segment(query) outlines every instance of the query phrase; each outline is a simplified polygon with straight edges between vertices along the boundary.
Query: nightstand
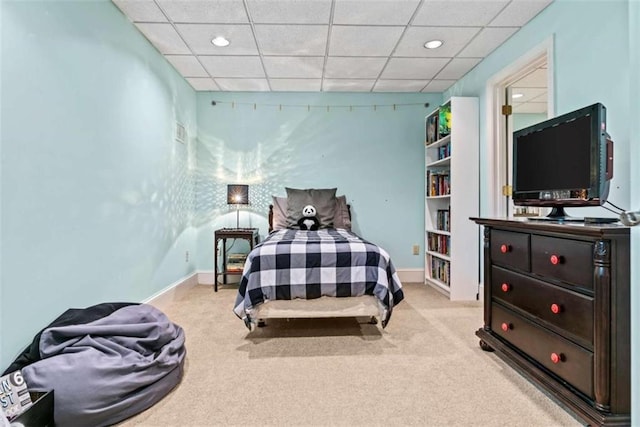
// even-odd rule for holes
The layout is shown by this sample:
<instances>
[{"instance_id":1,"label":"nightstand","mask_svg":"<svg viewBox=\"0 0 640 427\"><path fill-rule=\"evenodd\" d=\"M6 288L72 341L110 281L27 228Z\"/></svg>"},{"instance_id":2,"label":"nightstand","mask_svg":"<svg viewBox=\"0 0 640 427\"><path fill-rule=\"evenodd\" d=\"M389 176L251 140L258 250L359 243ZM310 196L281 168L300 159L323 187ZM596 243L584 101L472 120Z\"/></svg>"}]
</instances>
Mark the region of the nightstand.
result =
<instances>
[{"instance_id":1,"label":"nightstand","mask_svg":"<svg viewBox=\"0 0 640 427\"><path fill-rule=\"evenodd\" d=\"M228 239L243 239L249 241L250 249L252 249L258 242L259 236L257 228L225 228L221 229L215 230L214 235L214 289L216 293L218 289L218 276L222 274L222 284L227 284L227 275L242 274L242 271L227 271L227 259L226 255ZM222 267L220 271L218 268L218 244L221 239L222 243Z\"/></svg>"}]
</instances>

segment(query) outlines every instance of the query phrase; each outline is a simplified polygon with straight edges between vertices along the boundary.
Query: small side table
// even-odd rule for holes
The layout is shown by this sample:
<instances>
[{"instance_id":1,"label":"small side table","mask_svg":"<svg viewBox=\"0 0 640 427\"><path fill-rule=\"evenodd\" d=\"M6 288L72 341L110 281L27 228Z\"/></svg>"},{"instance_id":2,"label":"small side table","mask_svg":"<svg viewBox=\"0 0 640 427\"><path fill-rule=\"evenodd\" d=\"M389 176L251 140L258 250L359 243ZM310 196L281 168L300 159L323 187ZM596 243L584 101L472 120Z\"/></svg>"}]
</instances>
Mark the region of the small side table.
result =
<instances>
[{"instance_id":1,"label":"small side table","mask_svg":"<svg viewBox=\"0 0 640 427\"><path fill-rule=\"evenodd\" d=\"M234 274L242 274L242 272L232 271L227 271L227 261L226 257L227 239L241 239L248 240L250 245L250 249L253 249L254 245L258 244L259 235L257 228L225 228L221 229L215 230L214 235L214 289L216 293L218 290L218 276L222 274L222 284L227 284L227 275ZM218 269L218 242L222 239L222 268L220 272Z\"/></svg>"}]
</instances>

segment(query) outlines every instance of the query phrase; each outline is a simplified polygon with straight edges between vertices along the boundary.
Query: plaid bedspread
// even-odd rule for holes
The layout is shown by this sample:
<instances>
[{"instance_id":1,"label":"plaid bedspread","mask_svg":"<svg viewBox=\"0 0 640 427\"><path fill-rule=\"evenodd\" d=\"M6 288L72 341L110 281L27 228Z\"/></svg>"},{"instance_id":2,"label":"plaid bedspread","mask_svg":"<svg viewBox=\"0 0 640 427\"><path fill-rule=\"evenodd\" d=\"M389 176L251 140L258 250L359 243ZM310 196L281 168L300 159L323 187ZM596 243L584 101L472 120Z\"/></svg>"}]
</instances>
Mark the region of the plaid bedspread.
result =
<instances>
[{"instance_id":1,"label":"plaid bedspread","mask_svg":"<svg viewBox=\"0 0 640 427\"><path fill-rule=\"evenodd\" d=\"M248 256L245 264L234 309L235 314L246 322L247 327L251 330L251 323L257 320L252 317L254 307L269 300L312 299L323 296L342 297L373 295L383 304L384 312L381 321L383 328L388 324L394 306L404 299L402 286L389 256L385 250L344 229L323 229L314 231L284 229L272 233L261 243L254 248Z\"/></svg>"}]
</instances>

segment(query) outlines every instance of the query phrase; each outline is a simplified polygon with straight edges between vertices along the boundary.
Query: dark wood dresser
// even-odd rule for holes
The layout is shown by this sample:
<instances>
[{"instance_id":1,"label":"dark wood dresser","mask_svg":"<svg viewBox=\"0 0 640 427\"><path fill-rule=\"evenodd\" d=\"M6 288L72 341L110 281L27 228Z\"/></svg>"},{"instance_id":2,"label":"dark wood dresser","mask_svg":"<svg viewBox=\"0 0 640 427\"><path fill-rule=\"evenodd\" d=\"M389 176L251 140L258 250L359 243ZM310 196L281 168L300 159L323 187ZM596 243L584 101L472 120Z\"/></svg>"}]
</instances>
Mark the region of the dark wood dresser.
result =
<instances>
[{"instance_id":1,"label":"dark wood dresser","mask_svg":"<svg viewBox=\"0 0 640 427\"><path fill-rule=\"evenodd\" d=\"M470 218L484 228L484 325L476 333L484 350L493 351L511 366L545 390L562 405L566 406L590 425L622 426L630 424L630 255L629 228L618 225L593 225L512 219Z\"/></svg>"}]
</instances>

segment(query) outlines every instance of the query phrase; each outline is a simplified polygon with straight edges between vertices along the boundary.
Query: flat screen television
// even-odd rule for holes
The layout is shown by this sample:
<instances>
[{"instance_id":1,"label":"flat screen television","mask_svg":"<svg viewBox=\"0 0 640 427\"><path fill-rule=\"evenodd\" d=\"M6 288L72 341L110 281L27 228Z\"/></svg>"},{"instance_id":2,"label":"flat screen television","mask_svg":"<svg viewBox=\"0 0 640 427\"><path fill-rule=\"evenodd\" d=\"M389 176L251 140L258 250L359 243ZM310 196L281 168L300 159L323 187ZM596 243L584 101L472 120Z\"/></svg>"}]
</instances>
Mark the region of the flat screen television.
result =
<instances>
[{"instance_id":1,"label":"flat screen television","mask_svg":"<svg viewBox=\"0 0 640 427\"><path fill-rule=\"evenodd\" d=\"M564 208L569 207L600 206L606 202L613 173L613 143L606 130L606 109L604 105L598 103L582 108L513 132L513 189L512 194L514 205L522 206L552 207L552 212L545 218L552 220L581 220L567 215Z\"/></svg>"}]
</instances>

